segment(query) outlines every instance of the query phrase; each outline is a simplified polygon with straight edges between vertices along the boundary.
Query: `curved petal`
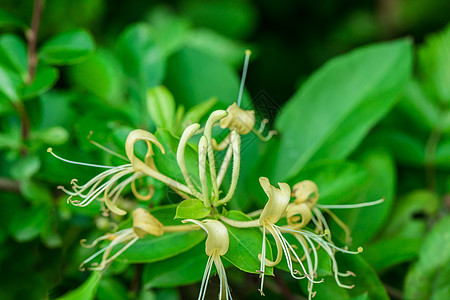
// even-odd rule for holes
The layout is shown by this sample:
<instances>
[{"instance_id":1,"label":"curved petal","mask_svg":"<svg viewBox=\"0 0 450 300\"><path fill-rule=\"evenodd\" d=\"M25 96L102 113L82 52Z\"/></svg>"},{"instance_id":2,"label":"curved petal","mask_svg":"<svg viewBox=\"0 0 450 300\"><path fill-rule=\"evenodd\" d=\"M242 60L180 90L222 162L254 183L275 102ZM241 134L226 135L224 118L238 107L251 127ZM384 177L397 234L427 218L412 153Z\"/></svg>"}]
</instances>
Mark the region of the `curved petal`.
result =
<instances>
[{"instance_id":1,"label":"curved petal","mask_svg":"<svg viewBox=\"0 0 450 300\"><path fill-rule=\"evenodd\" d=\"M266 222L274 224L283 216L289 203L290 199L291 190L288 184L284 183L279 183L279 188L272 186L269 181L267 177L260 177L259 181L261 185L269 199L260 216L259 221L262 226Z\"/></svg>"}]
</instances>

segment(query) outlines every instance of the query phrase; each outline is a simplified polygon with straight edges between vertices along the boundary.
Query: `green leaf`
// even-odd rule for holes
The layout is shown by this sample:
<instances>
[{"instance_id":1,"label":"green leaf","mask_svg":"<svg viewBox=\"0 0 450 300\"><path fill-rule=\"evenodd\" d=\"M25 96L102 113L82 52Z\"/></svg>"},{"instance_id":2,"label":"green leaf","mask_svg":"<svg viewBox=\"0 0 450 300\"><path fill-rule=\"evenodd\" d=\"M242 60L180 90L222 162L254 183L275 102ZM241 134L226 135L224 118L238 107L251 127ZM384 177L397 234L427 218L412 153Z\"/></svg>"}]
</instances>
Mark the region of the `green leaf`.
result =
<instances>
[{"instance_id":1,"label":"green leaf","mask_svg":"<svg viewBox=\"0 0 450 300\"><path fill-rule=\"evenodd\" d=\"M256 26L257 14L252 2L242 1L217 0L208 2L198 1L187 1L183 7L183 13L198 27L209 28L224 35L236 40L241 39L249 35Z\"/></svg>"},{"instance_id":2,"label":"green leaf","mask_svg":"<svg viewBox=\"0 0 450 300\"><path fill-rule=\"evenodd\" d=\"M96 295L98 300L122 300L129 299L128 293L127 289L122 282L114 278L108 277L101 279L98 285L98 289Z\"/></svg>"},{"instance_id":3,"label":"green leaf","mask_svg":"<svg viewBox=\"0 0 450 300\"><path fill-rule=\"evenodd\" d=\"M380 150L371 150L361 155L360 160L362 165L367 168L369 176L369 181L367 185L350 203L357 203L375 201L384 198L384 202L380 204L372 206L360 208L335 210L334 211L349 227L351 232L353 245L358 246L373 237L379 231L386 221L392 208L396 184L396 175L395 164L392 158L388 152Z\"/></svg>"},{"instance_id":4,"label":"green leaf","mask_svg":"<svg viewBox=\"0 0 450 300\"><path fill-rule=\"evenodd\" d=\"M291 186L303 180L311 180L315 182L319 189L320 196L319 201L320 204L339 204L355 196L365 185L368 179L368 173L366 169L357 163L342 161L336 161L324 160L309 164L297 175L288 181Z\"/></svg>"},{"instance_id":5,"label":"green leaf","mask_svg":"<svg viewBox=\"0 0 450 300\"><path fill-rule=\"evenodd\" d=\"M152 88L147 91L147 105L148 111L152 119L158 127L171 130L174 124L175 110L175 101L172 95L169 90L163 86Z\"/></svg>"},{"instance_id":6,"label":"green leaf","mask_svg":"<svg viewBox=\"0 0 450 300\"><path fill-rule=\"evenodd\" d=\"M200 122L205 115L210 112L217 102L217 98L211 98L194 106L187 111L183 119L183 125L187 125Z\"/></svg>"},{"instance_id":7,"label":"green leaf","mask_svg":"<svg viewBox=\"0 0 450 300\"><path fill-rule=\"evenodd\" d=\"M142 281L145 289L156 288L175 287L194 283L199 281L202 279L208 257L205 253L205 245L201 243L191 249L177 256L161 261L146 265L143 272Z\"/></svg>"},{"instance_id":8,"label":"green leaf","mask_svg":"<svg viewBox=\"0 0 450 300\"><path fill-rule=\"evenodd\" d=\"M370 137L370 142L374 145L382 145L388 148L397 161L401 163L401 164L417 166L423 166L425 162L425 142L420 139L421 138L416 137L414 133L402 131L390 128L379 130L379 131ZM408 148L408 152L404 150Z\"/></svg>"},{"instance_id":9,"label":"green leaf","mask_svg":"<svg viewBox=\"0 0 450 300\"><path fill-rule=\"evenodd\" d=\"M380 300L388 300L389 298L380 280L375 272L360 255L355 255L343 254L338 256L339 269L345 270L349 270L356 274L356 277L341 277L340 280L343 284L350 285L355 285L355 287L351 289L345 289L338 286L335 281L334 277L329 276L324 278L324 282L319 284L314 284L314 290L317 292L314 298L316 300L334 299L338 300L351 299L360 299L359 296L363 299ZM307 280L300 280L299 282L303 290L306 292Z\"/></svg>"},{"instance_id":10,"label":"green leaf","mask_svg":"<svg viewBox=\"0 0 450 300\"><path fill-rule=\"evenodd\" d=\"M70 74L73 81L76 85L101 98L112 104L121 103L124 91L123 76L122 68L120 64L110 51L103 49L98 49L95 53L83 62L75 65L70 70Z\"/></svg>"},{"instance_id":11,"label":"green leaf","mask_svg":"<svg viewBox=\"0 0 450 300\"><path fill-rule=\"evenodd\" d=\"M54 146L64 144L69 139L69 135L68 131L64 128L59 126L56 126L47 128L32 133L32 138L41 142L45 143L45 144Z\"/></svg>"},{"instance_id":12,"label":"green leaf","mask_svg":"<svg viewBox=\"0 0 450 300\"><path fill-rule=\"evenodd\" d=\"M438 125L439 121L439 110L437 106L427 97L422 88L417 81L411 80L405 89L404 93L404 98L399 103L398 107L408 115L410 116L413 121L426 130L430 131Z\"/></svg>"},{"instance_id":13,"label":"green leaf","mask_svg":"<svg viewBox=\"0 0 450 300\"><path fill-rule=\"evenodd\" d=\"M5 98L15 102L19 101L20 97L19 96L19 88L23 82L19 76L8 69L0 66L0 99Z\"/></svg>"},{"instance_id":14,"label":"green leaf","mask_svg":"<svg viewBox=\"0 0 450 300\"><path fill-rule=\"evenodd\" d=\"M175 14L164 6L155 8L149 15L148 20L152 27L152 35L160 48L162 49L165 57L169 57L173 53L182 47L190 31L190 24L185 20Z\"/></svg>"},{"instance_id":15,"label":"green leaf","mask_svg":"<svg viewBox=\"0 0 450 300\"><path fill-rule=\"evenodd\" d=\"M6 34L0 37L0 63L5 66L17 72L21 77L22 81L26 81L28 74L27 50L24 41L15 35L11 34Z\"/></svg>"},{"instance_id":16,"label":"green leaf","mask_svg":"<svg viewBox=\"0 0 450 300\"><path fill-rule=\"evenodd\" d=\"M79 29L60 34L51 38L51 39L45 42L39 52L39 55L41 59L50 64L59 65L75 64L81 62L94 52L95 48L95 43L93 38L89 32L83 29Z\"/></svg>"},{"instance_id":17,"label":"green leaf","mask_svg":"<svg viewBox=\"0 0 450 300\"><path fill-rule=\"evenodd\" d=\"M146 91L150 88L160 85L164 74L165 61L160 50L156 44L152 35L150 27L146 24L142 23L138 23L128 27L120 34L117 44L117 54L125 72L129 78L131 87L143 102Z\"/></svg>"},{"instance_id":18,"label":"green leaf","mask_svg":"<svg viewBox=\"0 0 450 300\"><path fill-rule=\"evenodd\" d=\"M391 216L388 223L380 234L383 238L393 237L416 238L423 238L427 231L427 219L429 219L438 211L440 203L438 195L428 191L422 190L416 190L397 200ZM418 218L415 216L423 216Z\"/></svg>"},{"instance_id":19,"label":"green leaf","mask_svg":"<svg viewBox=\"0 0 450 300\"><path fill-rule=\"evenodd\" d=\"M7 11L0 9L0 28L20 28L24 29L28 26L23 21L16 16Z\"/></svg>"},{"instance_id":20,"label":"green leaf","mask_svg":"<svg viewBox=\"0 0 450 300\"><path fill-rule=\"evenodd\" d=\"M419 300L424 299L447 299L450 295L450 289L448 284L450 279L450 270L449 266L450 262L450 215L438 221L426 237L420 250L419 259L413 266L408 273L405 282L405 299L415 299Z\"/></svg>"},{"instance_id":21,"label":"green leaf","mask_svg":"<svg viewBox=\"0 0 450 300\"><path fill-rule=\"evenodd\" d=\"M12 236L19 242L26 242L31 240L37 237L45 226L47 221L48 213L49 212L46 206L36 206L38 207L23 208L19 211L14 212L13 217L9 225L9 231Z\"/></svg>"},{"instance_id":22,"label":"green leaf","mask_svg":"<svg viewBox=\"0 0 450 300\"><path fill-rule=\"evenodd\" d=\"M260 266L260 261L257 255L261 254L263 239L262 231L258 228L237 228L224 223L228 230L230 242L228 252L223 256L225 258L242 271L250 273L259 274ZM243 221L252 220L240 211L229 211L227 217L234 220ZM272 250L268 241L266 241L266 258L272 261ZM267 275L273 275L273 268L266 266L265 273Z\"/></svg>"},{"instance_id":23,"label":"green leaf","mask_svg":"<svg viewBox=\"0 0 450 300\"><path fill-rule=\"evenodd\" d=\"M29 99L43 94L52 88L59 78L59 73L57 68L50 67L43 65L39 65L36 71L35 77L31 85L27 85L23 87L22 94L22 99Z\"/></svg>"},{"instance_id":24,"label":"green leaf","mask_svg":"<svg viewBox=\"0 0 450 300\"><path fill-rule=\"evenodd\" d=\"M176 158L176 154L179 142L178 138L172 135L169 131L162 129L158 129L155 134L161 144L164 146L165 154L163 154L158 150L155 151L154 160L157 169L163 174L184 184L184 178L178 165ZM197 151L193 147L188 144L185 149L185 156L186 166L192 182L196 187L200 187L198 155ZM208 170L208 165L206 167Z\"/></svg>"},{"instance_id":25,"label":"green leaf","mask_svg":"<svg viewBox=\"0 0 450 300\"><path fill-rule=\"evenodd\" d=\"M39 158L40 157L30 155L20 160L16 163L14 165L11 169L11 174L16 180L20 180L20 181L28 179L38 172L41 166L41 162Z\"/></svg>"},{"instance_id":26,"label":"green leaf","mask_svg":"<svg viewBox=\"0 0 450 300\"><path fill-rule=\"evenodd\" d=\"M367 133L389 110L395 102L404 85L410 78L412 66L412 55L411 42L405 39L392 42L382 43L361 48L332 60L315 73L289 101L283 108L276 121L276 126L282 134L278 160L274 163L273 180L284 180L295 175L312 159L326 158L335 159L341 159L349 155Z\"/></svg>"},{"instance_id":27,"label":"green leaf","mask_svg":"<svg viewBox=\"0 0 450 300\"><path fill-rule=\"evenodd\" d=\"M49 189L41 182L34 180L22 180L20 187L20 190L23 196L34 205L43 204L51 205L53 201L53 197Z\"/></svg>"},{"instance_id":28,"label":"green leaf","mask_svg":"<svg viewBox=\"0 0 450 300\"><path fill-rule=\"evenodd\" d=\"M420 238L405 238L400 237L396 238L379 239L376 243L364 248L363 256L372 267L378 272L382 271L398 264L411 261L417 257L422 241Z\"/></svg>"},{"instance_id":29,"label":"green leaf","mask_svg":"<svg viewBox=\"0 0 450 300\"><path fill-rule=\"evenodd\" d=\"M450 104L450 84L449 86L450 78L450 25L448 25L442 32L431 36L426 39L426 44L419 49L419 64L425 76L425 79L429 81L432 87L433 93L436 93L438 100L445 104Z\"/></svg>"},{"instance_id":30,"label":"green leaf","mask_svg":"<svg viewBox=\"0 0 450 300\"><path fill-rule=\"evenodd\" d=\"M446 139L442 141L441 141L438 146L436 150L435 159L435 164L440 167L450 168L450 139Z\"/></svg>"},{"instance_id":31,"label":"green leaf","mask_svg":"<svg viewBox=\"0 0 450 300\"><path fill-rule=\"evenodd\" d=\"M90 300L94 299L98 287L99 281L100 283L101 273L99 272L92 272L88 279L81 285L77 288L74 290L70 291L61 297L57 298L57 300L76 300L81 299L86 300Z\"/></svg>"},{"instance_id":32,"label":"green leaf","mask_svg":"<svg viewBox=\"0 0 450 300\"><path fill-rule=\"evenodd\" d=\"M222 60L232 66L240 66L243 61L245 51L248 47L237 42L236 41L220 35L213 31L208 29L197 29L190 34L187 39L187 45L194 47Z\"/></svg>"},{"instance_id":33,"label":"green leaf","mask_svg":"<svg viewBox=\"0 0 450 300\"><path fill-rule=\"evenodd\" d=\"M129 263L145 263L154 262L166 259L187 251L199 243L205 238L205 234L201 231L193 231L189 232L182 232L166 233L161 236L148 236L138 240L138 241L117 258L118 261Z\"/></svg>"},{"instance_id":34,"label":"green leaf","mask_svg":"<svg viewBox=\"0 0 450 300\"><path fill-rule=\"evenodd\" d=\"M176 218L183 219L200 219L206 217L210 212L210 208L205 207L203 201L196 199L190 199L182 201L177 207L176 216Z\"/></svg>"},{"instance_id":35,"label":"green leaf","mask_svg":"<svg viewBox=\"0 0 450 300\"><path fill-rule=\"evenodd\" d=\"M197 49L190 47L186 47L181 50L170 57L168 61L167 73L165 82L167 86L179 103L183 104L188 109L213 97L217 98L220 105L225 108L237 100L239 88L239 80L235 72L225 63ZM252 106L247 93L244 93L242 107L246 109Z\"/></svg>"}]
</instances>

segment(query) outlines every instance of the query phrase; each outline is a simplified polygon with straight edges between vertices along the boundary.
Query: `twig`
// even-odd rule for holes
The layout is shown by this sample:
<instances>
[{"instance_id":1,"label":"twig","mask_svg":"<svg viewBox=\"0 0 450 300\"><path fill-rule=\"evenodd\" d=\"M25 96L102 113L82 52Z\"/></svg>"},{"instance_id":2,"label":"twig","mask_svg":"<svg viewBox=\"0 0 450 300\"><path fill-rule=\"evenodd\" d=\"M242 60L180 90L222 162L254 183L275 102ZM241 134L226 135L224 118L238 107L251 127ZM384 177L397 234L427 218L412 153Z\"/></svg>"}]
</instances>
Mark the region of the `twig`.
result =
<instances>
[{"instance_id":1,"label":"twig","mask_svg":"<svg viewBox=\"0 0 450 300\"><path fill-rule=\"evenodd\" d=\"M38 59L36 52L37 40L40 22L42 13L43 5L43 0L35 0L34 3L32 18L31 22L31 26L26 35L28 44L28 82L29 84L33 82L35 75Z\"/></svg>"},{"instance_id":2,"label":"twig","mask_svg":"<svg viewBox=\"0 0 450 300\"><path fill-rule=\"evenodd\" d=\"M385 284L383 284L386 290L391 297L392 295L392 298L402 300L403 298L403 293L399 290L389 285Z\"/></svg>"},{"instance_id":3,"label":"twig","mask_svg":"<svg viewBox=\"0 0 450 300\"><path fill-rule=\"evenodd\" d=\"M18 193L20 192L20 186L19 182L6 178L0 177L0 190L13 192Z\"/></svg>"},{"instance_id":4,"label":"twig","mask_svg":"<svg viewBox=\"0 0 450 300\"><path fill-rule=\"evenodd\" d=\"M136 295L139 288L139 286L141 279L143 268L143 264L136 264L134 272L134 275L130 285L129 291Z\"/></svg>"}]
</instances>

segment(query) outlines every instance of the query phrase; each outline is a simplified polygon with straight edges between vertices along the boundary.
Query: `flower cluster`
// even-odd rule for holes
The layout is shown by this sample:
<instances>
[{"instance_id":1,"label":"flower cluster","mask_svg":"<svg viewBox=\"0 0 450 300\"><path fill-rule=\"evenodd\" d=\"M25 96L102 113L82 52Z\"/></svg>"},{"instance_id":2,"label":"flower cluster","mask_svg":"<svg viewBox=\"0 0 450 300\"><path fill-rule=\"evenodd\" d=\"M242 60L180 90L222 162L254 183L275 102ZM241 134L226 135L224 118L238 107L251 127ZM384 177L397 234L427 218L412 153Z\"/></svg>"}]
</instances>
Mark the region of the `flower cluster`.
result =
<instances>
[{"instance_id":1,"label":"flower cluster","mask_svg":"<svg viewBox=\"0 0 450 300\"><path fill-rule=\"evenodd\" d=\"M179 140L176 155L176 161L183 178L179 180L174 180L172 174L164 174L158 170L154 160L155 150L165 153L165 149L156 136L147 131L139 129L130 132L125 143L126 157L115 154L127 162L123 165L113 166L94 165L66 160L54 154L50 147L48 151L56 157L67 162L107 169L81 186L76 179L71 181L72 188L58 187L69 196L67 201L73 205L84 207L97 200L103 204L104 213L122 216L127 214L126 209L120 207L121 194L129 184L135 198L145 201L150 200L153 193L153 186L147 195L141 195L136 187L136 180L148 176L163 183L176 192L182 199L197 201L207 213L197 218L184 217L182 222L191 224L165 226L145 208L135 208L132 213L132 227L101 236L88 245L82 240L84 247L93 247L104 241L110 241L106 246L82 262L80 269L85 269L86 264L90 270L101 270L141 239L150 236L161 236L169 232L179 232L203 229L206 233L205 252L208 258L200 290L199 299L204 299L211 270L214 263L220 282L219 299L231 299L231 294L221 257L228 252L230 241L227 226L243 228L260 228L262 237L261 253L255 253L260 262L261 285L259 289L262 295L266 268L279 265L284 256L288 268L293 278L308 280L309 298L314 297L313 284L323 282L317 278L318 262L318 249L323 249L331 259L334 276L337 284L344 288L353 288L340 282L340 277L354 275L351 271L340 272L335 257L336 252L355 254L362 252L362 248L353 251L335 245L332 240L330 228L324 213L328 215L348 233L348 227L329 209L358 207L376 204L380 202L365 203L357 205L329 206L318 204L319 196L318 189L314 182L306 180L295 184L292 188L286 183L279 183L277 187L271 185L268 178L262 177L258 180L268 199L264 209L248 214L256 218L246 221L238 221L227 218L225 210L220 214L218 208L232 199L237 187L241 163L241 136L252 132L263 141L270 139L276 132L270 131L267 136L263 136L264 127L267 122L263 121L259 129L255 129L255 112L239 108L242 91L242 84L238 101L229 106L227 110L217 110L211 113L203 127L198 123L191 124L185 128ZM201 133L197 147L198 176L192 176L193 170L188 169L185 152L191 138ZM135 154L135 144L140 141L146 142L147 150L143 160ZM213 136L213 128L217 125L229 132L220 143ZM231 182L227 191L223 191L222 184L232 160ZM277 255L273 261L269 259L266 250L266 243L274 243ZM216 159L216 153L226 150L220 163ZM289 234L298 244L292 245L287 238ZM247 65L249 53L247 52L245 69ZM96 259L101 255L101 260Z\"/></svg>"}]
</instances>

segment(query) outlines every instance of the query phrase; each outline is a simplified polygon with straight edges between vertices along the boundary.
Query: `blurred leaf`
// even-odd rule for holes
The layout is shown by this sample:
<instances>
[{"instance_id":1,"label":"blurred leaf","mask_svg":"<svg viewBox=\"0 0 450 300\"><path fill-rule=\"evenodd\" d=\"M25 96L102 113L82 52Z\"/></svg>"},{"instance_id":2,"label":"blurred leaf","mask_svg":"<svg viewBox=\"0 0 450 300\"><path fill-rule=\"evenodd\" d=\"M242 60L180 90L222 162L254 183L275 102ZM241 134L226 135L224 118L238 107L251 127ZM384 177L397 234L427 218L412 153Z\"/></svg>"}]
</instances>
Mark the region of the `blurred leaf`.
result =
<instances>
[{"instance_id":1,"label":"blurred leaf","mask_svg":"<svg viewBox=\"0 0 450 300\"><path fill-rule=\"evenodd\" d=\"M320 204L340 204L353 197L366 185L368 178L368 173L366 169L357 163L342 161L337 161L323 160L308 164L300 173L288 181L291 186L303 180L311 180L315 182L319 189L320 198L319 201Z\"/></svg>"},{"instance_id":2,"label":"blurred leaf","mask_svg":"<svg viewBox=\"0 0 450 300\"><path fill-rule=\"evenodd\" d=\"M150 13L148 19L152 27L152 35L166 57L179 50L184 44L190 29L190 24L185 20L181 18L165 7L158 7Z\"/></svg>"},{"instance_id":3,"label":"blurred leaf","mask_svg":"<svg viewBox=\"0 0 450 300\"><path fill-rule=\"evenodd\" d=\"M390 150L395 159L402 164L417 166L423 166L425 162L425 143L419 138L415 136L413 132L406 132L390 128L380 130L373 134L370 138L371 145L382 145ZM408 148L408 152L404 150Z\"/></svg>"},{"instance_id":4,"label":"blurred leaf","mask_svg":"<svg viewBox=\"0 0 450 300\"><path fill-rule=\"evenodd\" d=\"M44 43L39 52L39 55L41 59L50 64L59 65L75 64L81 62L94 52L95 48L95 43L93 38L90 33L83 29L79 29L60 34L52 38Z\"/></svg>"},{"instance_id":5,"label":"blurred leaf","mask_svg":"<svg viewBox=\"0 0 450 300\"><path fill-rule=\"evenodd\" d=\"M182 104L188 109L213 97L216 97L221 107L225 108L237 100L239 89L239 80L235 73L226 63L199 50L191 47L186 47L181 50L170 57L168 61L167 73L165 82L168 88L173 94L177 102ZM244 93L242 107L251 109L250 100L247 93Z\"/></svg>"},{"instance_id":6,"label":"blurred leaf","mask_svg":"<svg viewBox=\"0 0 450 300\"><path fill-rule=\"evenodd\" d=\"M21 84L21 80L19 76L7 69L1 66L0 67L0 100L5 101L2 98L6 97L8 99L14 102L20 101L19 100L19 96L18 91Z\"/></svg>"},{"instance_id":7,"label":"blurred leaf","mask_svg":"<svg viewBox=\"0 0 450 300\"><path fill-rule=\"evenodd\" d=\"M449 230L450 226L450 215L438 221L426 237L420 250L419 259L413 266L408 273L405 282L405 298L410 299L431 299L435 300L442 299L448 299L450 296L450 289L448 284L450 281L450 234Z\"/></svg>"},{"instance_id":8,"label":"blurred leaf","mask_svg":"<svg viewBox=\"0 0 450 300\"><path fill-rule=\"evenodd\" d=\"M195 199L189 199L181 202L177 207L176 215L175 218L184 219L200 219L206 217L210 212L210 208L205 207L205 206L201 200Z\"/></svg>"},{"instance_id":9,"label":"blurred leaf","mask_svg":"<svg viewBox=\"0 0 450 300\"><path fill-rule=\"evenodd\" d=\"M364 248L363 256L370 265L378 272L399 264L406 262L411 261L417 257L422 242L422 238L405 238L400 237L396 238L379 239L376 243Z\"/></svg>"},{"instance_id":10,"label":"blurred leaf","mask_svg":"<svg viewBox=\"0 0 450 300\"><path fill-rule=\"evenodd\" d=\"M57 300L77 300L81 299L86 300L90 300L94 299L100 280L101 276L101 273L96 271L91 273L89 277L84 283L74 290L70 291L61 297L57 298Z\"/></svg>"},{"instance_id":11,"label":"blurred leaf","mask_svg":"<svg viewBox=\"0 0 450 300\"><path fill-rule=\"evenodd\" d=\"M175 287L194 283L199 281L202 279L208 258L208 257L205 253L205 247L204 243L201 243L191 249L177 256L161 261L146 265L144 268L142 280L145 289L154 288Z\"/></svg>"},{"instance_id":12,"label":"blurred leaf","mask_svg":"<svg viewBox=\"0 0 450 300\"><path fill-rule=\"evenodd\" d=\"M426 40L426 44L419 49L419 62L421 69L426 77L431 83L433 87L433 91L437 94L439 101L446 104L450 104L450 25L448 25L442 32L431 36Z\"/></svg>"},{"instance_id":13,"label":"blurred leaf","mask_svg":"<svg viewBox=\"0 0 450 300\"><path fill-rule=\"evenodd\" d=\"M446 168L450 167L450 139L444 139L446 140L441 141L437 147L435 155L435 162L436 166L442 167L446 167Z\"/></svg>"},{"instance_id":14,"label":"blurred leaf","mask_svg":"<svg viewBox=\"0 0 450 300\"><path fill-rule=\"evenodd\" d=\"M46 128L32 133L32 138L39 141L44 143L45 144L54 146L64 144L69 138L69 134L67 130L62 127L58 126L47 128Z\"/></svg>"},{"instance_id":15,"label":"blurred leaf","mask_svg":"<svg viewBox=\"0 0 450 300\"><path fill-rule=\"evenodd\" d=\"M416 238L422 238L427 230L427 220L436 213L439 207L439 197L435 194L431 192L423 190L418 190L412 192L401 198L397 201L394 207L393 212L388 222L380 235L385 238L393 237Z\"/></svg>"},{"instance_id":16,"label":"blurred leaf","mask_svg":"<svg viewBox=\"0 0 450 300\"><path fill-rule=\"evenodd\" d=\"M152 88L147 91L147 105L148 111L152 119L158 127L170 130L172 129L174 124L175 110L175 101L172 95L169 90L163 86Z\"/></svg>"},{"instance_id":17,"label":"blurred leaf","mask_svg":"<svg viewBox=\"0 0 450 300\"><path fill-rule=\"evenodd\" d=\"M124 300L129 299L127 288L119 280L110 277L106 277L101 279L98 285L98 289L96 295L98 300Z\"/></svg>"},{"instance_id":18,"label":"blurred leaf","mask_svg":"<svg viewBox=\"0 0 450 300\"><path fill-rule=\"evenodd\" d=\"M163 235L158 237L154 236L148 236L140 239L116 259L119 261L130 263L146 263L160 261L174 256L184 252L190 249L205 239L205 234L200 231L193 231L191 232L182 232L166 233Z\"/></svg>"},{"instance_id":19,"label":"blurred leaf","mask_svg":"<svg viewBox=\"0 0 450 300\"><path fill-rule=\"evenodd\" d=\"M250 273L259 274L260 266L260 261L258 257L262 250L263 236L259 228L237 228L224 223L228 230L230 242L228 252L223 256L225 258L242 271ZM227 217L233 220L245 221L252 220L240 211L229 211ZM268 241L266 243L266 258L272 261L272 250ZM273 275L273 268L266 266L265 273L267 275Z\"/></svg>"},{"instance_id":20,"label":"blurred leaf","mask_svg":"<svg viewBox=\"0 0 450 300\"><path fill-rule=\"evenodd\" d=\"M387 113L394 103L411 74L412 63L411 42L405 39L392 42L378 44L364 47L334 59L329 62L313 75L291 99L285 106L277 119L276 126L282 134L279 158L275 164L274 173L274 180L283 180L297 174L310 159L328 158L341 159L349 155L376 122Z\"/></svg>"},{"instance_id":21,"label":"blurred leaf","mask_svg":"<svg viewBox=\"0 0 450 300\"><path fill-rule=\"evenodd\" d=\"M125 72L129 77L131 87L140 98L144 101L146 91L151 88L161 84L164 73L165 62L161 53L152 36L150 28L147 24L139 23L130 26L125 29L118 38L117 47L117 54Z\"/></svg>"},{"instance_id":22,"label":"blurred leaf","mask_svg":"<svg viewBox=\"0 0 450 300\"><path fill-rule=\"evenodd\" d=\"M194 106L187 111L184 117L182 126L186 126L191 124L200 122L205 115L211 111L214 106L217 102L217 98L211 98Z\"/></svg>"},{"instance_id":23,"label":"blurred leaf","mask_svg":"<svg viewBox=\"0 0 450 300\"><path fill-rule=\"evenodd\" d=\"M22 94L22 99L28 99L33 98L42 94L48 91L55 84L59 77L58 69L52 67L48 67L43 65L39 65L36 71L35 77L33 81L30 85L26 85L23 89Z\"/></svg>"},{"instance_id":24,"label":"blurred leaf","mask_svg":"<svg viewBox=\"0 0 450 300\"><path fill-rule=\"evenodd\" d=\"M17 72L21 77L24 82L27 77L28 73L27 50L26 46L24 41L15 35L11 34L5 34L0 37L0 63L5 66Z\"/></svg>"},{"instance_id":25,"label":"blurred leaf","mask_svg":"<svg viewBox=\"0 0 450 300\"><path fill-rule=\"evenodd\" d=\"M256 11L251 2L249 1L240 1L220 0L204 2L204 1L193 0L184 3L184 14L195 24L199 27L209 28L224 35L234 39L239 39L248 36L254 29L256 25Z\"/></svg>"},{"instance_id":26,"label":"blurred leaf","mask_svg":"<svg viewBox=\"0 0 450 300\"><path fill-rule=\"evenodd\" d=\"M61 91L54 89L47 93L41 95L39 99L39 103L41 108L41 119L40 128L46 128L62 126L63 127L68 128L72 127L76 112L71 106L71 102L76 99L76 93L72 92L65 91ZM56 115L55 111L59 112Z\"/></svg>"},{"instance_id":27,"label":"blurred leaf","mask_svg":"<svg viewBox=\"0 0 450 300\"><path fill-rule=\"evenodd\" d=\"M430 131L438 125L439 119L439 112L438 107L435 106L433 102L428 99L418 82L414 80L411 80L405 89L404 94L405 92L404 98L399 103L399 108L410 116L412 120L426 130Z\"/></svg>"},{"instance_id":28,"label":"blurred leaf","mask_svg":"<svg viewBox=\"0 0 450 300\"><path fill-rule=\"evenodd\" d=\"M358 203L378 200L384 197L384 202L373 206L360 208L333 210L348 226L351 232L353 245L358 246L373 237L382 227L388 218L392 207L395 193L396 183L396 173L395 164L388 152L379 150L370 150L362 155L359 159L362 165L367 168L369 176L369 181L366 187L360 192L359 196L354 198L350 203Z\"/></svg>"},{"instance_id":29,"label":"blurred leaf","mask_svg":"<svg viewBox=\"0 0 450 300\"><path fill-rule=\"evenodd\" d=\"M23 21L16 16L10 12L0 9L0 28L15 28L13 27L24 29L28 26Z\"/></svg>"},{"instance_id":30,"label":"blurred leaf","mask_svg":"<svg viewBox=\"0 0 450 300\"><path fill-rule=\"evenodd\" d=\"M74 65L70 70L71 77L76 85L101 98L114 105L123 102L122 95L124 89L122 69L119 63L112 53L104 49L98 49L94 54L84 61L82 63Z\"/></svg>"},{"instance_id":31,"label":"blurred leaf","mask_svg":"<svg viewBox=\"0 0 450 300\"><path fill-rule=\"evenodd\" d=\"M14 165L11 169L11 174L16 180L20 180L22 181L30 178L40 170L41 164L39 157L30 155L20 160L16 163Z\"/></svg>"},{"instance_id":32,"label":"blurred leaf","mask_svg":"<svg viewBox=\"0 0 450 300\"><path fill-rule=\"evenodd\" d=\"M238 66L242 64L244 60L244 52L248 47L237 42L236 41L220 35L213 31L208 29L198 29L189 34L187 41L187 45L194 47L207 53L223 61L232 66Z\"/></svg>"},{"instance_id":33,"label":"blurred leaf","mask_svg":"<svg viewBox=\"0 0 450 300\"><path fill-rule=\"evenodd\" d=\"M23 208L20 210L15 212L11 221L9 225L9 231L15 240L19 242L26 242L31 240L37 237L46 224L48 211L47 207L42 205L35 207Z\"/></svg>"},{"instance_id":34,"label":"blurred leaf","mask_svg":"<svg viewBox=\"0 0 450 300\"><path fill-rule=\"evenodd\" d=\"M53 198L52 194L46 186L41 182L34 180L22 180L20 187L20 190L23 196L34 205L43 204L48 204L46 205L52 204Z\"/></svg>"}]
</instances>

